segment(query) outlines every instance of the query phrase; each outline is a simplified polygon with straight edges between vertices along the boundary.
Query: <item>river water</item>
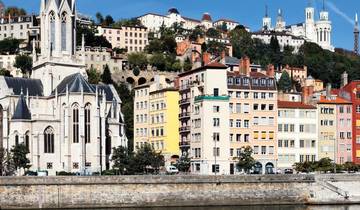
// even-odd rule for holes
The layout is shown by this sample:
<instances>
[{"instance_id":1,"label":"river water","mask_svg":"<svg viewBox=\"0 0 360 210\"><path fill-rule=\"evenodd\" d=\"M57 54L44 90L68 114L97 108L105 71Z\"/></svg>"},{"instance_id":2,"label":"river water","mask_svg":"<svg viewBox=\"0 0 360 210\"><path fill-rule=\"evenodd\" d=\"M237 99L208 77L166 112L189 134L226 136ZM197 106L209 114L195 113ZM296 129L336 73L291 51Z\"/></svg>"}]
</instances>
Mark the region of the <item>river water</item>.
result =
<instances>
[{"instance_id":1,"label":"river water","mask_svg":"<svg viewBox=\"0 0 360 210\"><path fill-rule=\"evenodd\" d=\"M290 205L292 206L285 205L275 206L277 205L269 206L263 205L265 206L238 206L216 207L172 207L150 208L134 208L104 209L102 210L360 210L360 205L338 205L326 206L328 205L320 206L316 206L294 205Z\"/></svg>"}]
</instances>

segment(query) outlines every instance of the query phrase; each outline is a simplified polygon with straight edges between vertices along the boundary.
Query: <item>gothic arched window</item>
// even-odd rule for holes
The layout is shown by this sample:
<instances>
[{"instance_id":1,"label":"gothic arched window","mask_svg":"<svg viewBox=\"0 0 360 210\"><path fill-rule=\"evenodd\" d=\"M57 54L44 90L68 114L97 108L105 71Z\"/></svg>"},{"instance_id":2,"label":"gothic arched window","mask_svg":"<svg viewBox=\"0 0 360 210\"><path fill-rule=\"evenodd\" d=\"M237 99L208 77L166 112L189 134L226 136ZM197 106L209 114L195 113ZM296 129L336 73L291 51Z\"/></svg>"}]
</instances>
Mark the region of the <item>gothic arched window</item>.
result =
<instances>
[{"instance_id":1,"label":"gothic arched window","mask_svg":"<svg viewBox=\"0 0 360 210\"><path fill-rule=\"evenodd\" d=\"M56 41L55 36L55 14L52 10L49 14L49 18L50 34L50 48L53 50L55 47L55 39Z\"/></svg>"},{"instance_id":2,"label":"gothic arched window","mask_svg":"<svg viewBox=\"0 0 360 210\"><path fill-rule=\"evenodd\" d=\"M73 127L72 125L73 139L73 143L79 143L79 108L78 104L74 104L72 108L72 119Z\"/></svg>"},{"instance_id":3,"label":"gothic arched window","mask_svg":"<svg viewBox=\"0 0 360 210\"><path fill-rule=\"evenodd\" d=\"M67 42L66 44L67 32L67 13L65 12L63 12L61 16L61 47L62 51L66 51L67 46L66 48Z\"/></svg>"},{"instance_id":4,"label":"gothic arched window","mask_svg":"<svg viewBox=\"0 0 360 210\"><path fill-rule=\"evenodd\" d=\"M19 136L17 132L15 134L15 146L19 145Z\"/></svg>"},{"instance_id":5,"label":"gothic arched window","mask_svg":"<svg viewBox=\"0 0 360 210\"><path fill-rule=\"evenodd\" d=\"M44 153L54 153L54 129L50 126L46 128L44 132Z\"/></svg>"},{"instance_id":6,"label":"gothic arched window","mask_svg":"<svg viewBox=\"0 0 360 210\"><path fill-rule=\"evenodd\" d=\"M30 152L30 135L29 131L25 133L25 145L28 151Z\"/></svg>"},{"instance_id":7,"label":"gothic arched window","mask_svg":"<svg viewBox=\"0 0 360 210\"><path fill-rule=\"evenodd\" d=\"M91 122L90 124L91 120L91 114L90 116L91 105L89 104L88 103L85 107L84 115L85 117L85 141L86 143L90 143L91 142L90 138L91 140L91 134L90 136L91 130L91 126L90 128Z\"/></svg>"}]
</instances>

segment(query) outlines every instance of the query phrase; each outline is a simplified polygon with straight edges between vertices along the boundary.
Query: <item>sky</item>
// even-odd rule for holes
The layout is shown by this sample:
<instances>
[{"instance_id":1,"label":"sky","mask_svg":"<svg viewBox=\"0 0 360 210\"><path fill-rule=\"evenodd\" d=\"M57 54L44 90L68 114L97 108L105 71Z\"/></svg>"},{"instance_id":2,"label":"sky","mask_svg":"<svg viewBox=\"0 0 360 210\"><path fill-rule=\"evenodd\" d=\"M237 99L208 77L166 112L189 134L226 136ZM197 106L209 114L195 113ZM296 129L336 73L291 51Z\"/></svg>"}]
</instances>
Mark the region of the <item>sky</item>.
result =
<instances>
[{"instance_id":1,"label":"sky","mask_svg":"<svg viewBox=\"0 0 360 210\"><path fill-rule=\"evenodd\" d=\"M262 24L262 18L265 13L265 5L268 5L270 15L274 26L278 9L282 9L286 24L292 24L304 22L305 18L305 8L310 0L77 0L77 8L80 13L94 17L96 12L101 12L104 16L110 14L115 20L118 19L136 17L148 13L166 14L169 8L176 7L183 16L189 17L197 19L201 19L203 13L207 12L211 14L213 20L224 18L235 20L249 27L253 31L259 30ZM344 48L349 50L353 49L353 40L354 18L356 12L360 12L360 0L325 0L325 7L329 12L330 19L332 22L333 33L332 34L332 44L336 47ZM24 8L30 13L39 14L40 0L3 0L6 6L16 6ZM319 13L323 6L323 0L312 0L316 15L318 19Z\"/></svg>"}]
</instances>

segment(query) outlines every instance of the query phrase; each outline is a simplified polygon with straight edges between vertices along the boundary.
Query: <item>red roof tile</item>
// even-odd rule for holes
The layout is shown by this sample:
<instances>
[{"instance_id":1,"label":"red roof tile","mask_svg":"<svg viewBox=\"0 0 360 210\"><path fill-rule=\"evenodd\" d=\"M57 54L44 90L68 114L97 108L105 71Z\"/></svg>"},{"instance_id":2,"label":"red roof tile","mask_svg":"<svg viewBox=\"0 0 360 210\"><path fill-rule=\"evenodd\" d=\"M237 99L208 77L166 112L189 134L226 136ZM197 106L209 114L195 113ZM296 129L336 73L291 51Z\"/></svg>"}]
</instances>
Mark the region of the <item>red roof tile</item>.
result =
<instances>
[{"instance_id":1,"label":"red roof tile","mask_svg":"<svg viewBox=\"0 0 360 210\"><path fill-rule=\"evenodd\" d=\"M340 97L336 96L336 99L332 99L328 100L325 96L320 96L320 101L319 99L318 104L351 104L351 102L347 100Z\"/></svg>"},{"instance_id":2,"label":"red roof tile","mask_svg":"<svg viewBox=\"0 0 360 210\"><path fill-rule=\"evenodd\" d=\"M278 108L283 108L300 109L316 109L316 107L311 105L305 104L301 102L282 101L278 101Z\"/></svg>"}]
</instances>

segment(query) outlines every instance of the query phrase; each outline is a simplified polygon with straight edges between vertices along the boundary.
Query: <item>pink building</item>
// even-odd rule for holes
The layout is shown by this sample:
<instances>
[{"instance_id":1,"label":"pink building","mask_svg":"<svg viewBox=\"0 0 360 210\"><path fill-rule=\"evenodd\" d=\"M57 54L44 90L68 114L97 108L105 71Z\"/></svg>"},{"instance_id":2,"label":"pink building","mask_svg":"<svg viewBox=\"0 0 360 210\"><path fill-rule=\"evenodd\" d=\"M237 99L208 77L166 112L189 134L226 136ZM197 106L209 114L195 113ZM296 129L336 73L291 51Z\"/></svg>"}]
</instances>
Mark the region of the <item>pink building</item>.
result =
<instances>
[{"instance_id":1,"label":"pink building","mask_svg":"<svg viewBox=\"0 0 360 210\"><path fill-rule=\"evenodd\" d=\"M337 152L336 159L336 163L342 164L346 162L351 162L352 160L352 103L344 100L343 103L341 103L337 104L336 108L337 120L337 145L336 154Z\"/></svg>"}]
</instances>

